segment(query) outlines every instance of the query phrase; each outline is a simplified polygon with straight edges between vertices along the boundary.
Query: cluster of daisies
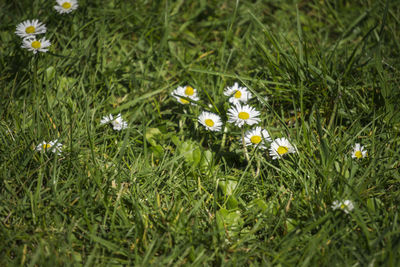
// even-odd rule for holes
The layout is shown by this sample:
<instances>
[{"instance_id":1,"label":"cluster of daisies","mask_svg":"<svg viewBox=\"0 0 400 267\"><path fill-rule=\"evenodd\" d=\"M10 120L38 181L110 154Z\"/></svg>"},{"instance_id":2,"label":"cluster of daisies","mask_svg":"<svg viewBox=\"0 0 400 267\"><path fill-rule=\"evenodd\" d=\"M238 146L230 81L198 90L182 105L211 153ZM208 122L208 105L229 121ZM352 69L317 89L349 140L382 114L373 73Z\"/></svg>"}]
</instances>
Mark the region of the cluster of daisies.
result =
<instances>
[{"instance_id":1,"label":"cluster of daisies","mask_svg":"<svg viewBox=\"0 0 400 267\"><path fill-rule=\"evenodd\" d=\"M51 42L44 37L39 39L38 36L46 33L47 29L45 24L36 19L32 20L27 20L17 25L15 33L22 38L22 45L21 47L33 52L35 54L38 52L47 52L49 47L51 46ZM56 0L57 4L53 7L59 14L69 13L78 8L77 0Z\"/></svg>"},{"instance_id":2,"label":"cluster of daisies","mask_svg":"<svg viewBox=\"0 0 400 267\"><path fill-rule=\"evenodd\" d=\"M244 145L248 146L252 146L263 150L267 149L267 143L269 143L269 155L274 159L279 159L288 154L297 152L296 147L290 143L288 139L283 137L272 140L267 130L257 125L260 121L260 112L246 103L253 97L246 87L241 87L237 82L234 85L225 89L224 95L229 97L229 101L232 105L227 111L228 122L240 128L244 128L247 125L253 127L245 132L243 138ZM47 29L45 24L36 19L32 20L27 20L17 25L15 33L22 38L22 47L35 54L38 52L47 52L52 43L44 37L38 39L38 36L46 33ZM220 116L212 112L204 111L198 117L198 122L205 127L208 131L218 132L222 131L223 123ZM179 87L171 93L176 98L179 103L186 105L188 104L195 105L199 99L196 89L190 86ZM115 118L111 113L100 120L101 125L111 124L114 130L119 131L128 128L128 123L124 121L120 113ZM35 147L36 151L46 152L50 152L61 155L63 145L57 139L49 142L44 141ZM70 13L78 8L78 4L77 0L56 0L57 4L53 7L58 13L63 14ZM339 209L347 213L354 209L354 205L350 200L340 201L335 200L331 206L334 210ZM353 158L361 159L367 156L367 152L361 144L356 143L351 154Z\"/></svg>"},{"instance_id":3,"label":"cluster of daisies","mask_svg":"<svg viewBox=\"0 0 400 267\"><path fill-rule=\"evenodd\" d=\"M224 95L229 97L229 101L232 105L227 111L228 122L238 127L242 128L247 125L254 126L260 122L260 112L246 103L252 98L252 95L246 87L242 87L236 82L232 87L227 87L224 91ZM247 146L254 146L259 149L263 150L267 149L267 143L270 143L269 150L269 155L274 159L280 159L287 154L297 152L297 148L285 137L279 138L272 140L267 130L257 126L246 131L243 137L243 143ZM195 105L199 98L197 94L197 90L190 86L180 86L170 94L180 103L186 105L188 104ZM220 132L224 126L220 116L211 112L203 111L198 117L198 122L205 127L207 131ZM354 209L354 203L350 200L341 201L335 200L330 207L334 210L341 210L347 214ZM353 147L351 154L351 158L361 159L367 157L367 150L357 142Z\"/></svg>"},{"instance_id":4,"label":"cluster of daisies","mask_svg":"<svg viewBox=\"0 0 400 267\"><path fill-rule=\"evenodd\" d=\"M296 153L297 151L296 147L290 143L288 139L283 137L272 140L268 132L268 131L257 125L260 121L260 112L246 103L253 97L251 93L246 87L242 87L237 83L230 87L227 87L224 91L224 95L229 97L229 101L232 105L227 111L228 122L240 128L247 126L255 126L245 132L244 137L244 142L246 146L254 146L260 149L267 149L266 143L270 143L269 154L274 159L280 159L285 155L291 153ZM221 131L223 124L220 116L216 114L207 111L203 111L198 118L198 122L205 127L205 130L217 132ZM199 98L197 94L197 90L190 86L181 87L181 85L171 93L181 104L190 104L195 105Z\"/></svg>"},{"instance_id":5,"label":"cluster of daisies","mask_svg":"<svg viewBox=\"0 0 400 267\"><path fill-rule=\"evenodd\" d=\"M228 123L231 123L241 128L247 125L252 126L257 124L261 121L259 120L260 112L246 103L252 98L252 95L246 87L242 87L237 83L230 87L227 87L224 91L224 95L230 98L228 100L232 105L227 111L228 119ZM290 143L288 139L284 137L273 140L270 137L268 131L257 125L256 127L246 131L244 138L245 146L255 146L260 149L267 149L266 143L270 143L269 155L274 159L281 159L284 155L297 152L297 148ZM196 89L190 86L180 86L170 94L180 103L185 105L187 104L196 105L196 103L199 99ZM198 117L198 122L204 126L207 131L221 132L223 124L220 116L211 112L203 111ZM356 142L350 155L354 158L360 159L367 157L367 152L365 148Z\"/></svg>"}]
</instances>

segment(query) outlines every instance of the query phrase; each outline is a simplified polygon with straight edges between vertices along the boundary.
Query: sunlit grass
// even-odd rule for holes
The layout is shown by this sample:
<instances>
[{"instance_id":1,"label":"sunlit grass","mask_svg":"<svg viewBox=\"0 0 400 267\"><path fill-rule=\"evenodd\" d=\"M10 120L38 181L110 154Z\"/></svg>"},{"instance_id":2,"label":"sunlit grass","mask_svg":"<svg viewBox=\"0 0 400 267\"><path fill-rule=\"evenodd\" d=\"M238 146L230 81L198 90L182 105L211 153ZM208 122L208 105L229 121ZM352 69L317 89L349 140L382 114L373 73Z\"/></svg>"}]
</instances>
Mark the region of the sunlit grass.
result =
<instances>
[{"instance_id":1,"label":"sunlit grass","mask_svg":"<svg viewBox=\"0 0 400 267\"><path fill-rule=\"evenodd\" d=\"M81 1L77 10L60 16L54 9L55 1L15 1L0 4L0 89L0 264L5 265L148 265L312 265L332 266L369 265L395 266L399 259L399 227L398 223L400 146L398 18L400 10L392 1L300 1L297 5L292 1ZM223 92L236 82L249 90L253 96L247 104L260 112L260 127L267 130L272 140L287 138L297 153L289 153L281 148L282 157L271 158L269 141L264 149L244 145L244 135L252 126L238 127L228 121L229 97ZM14 33L17 25L27 19L37 19L46 24L47 32L43 35L52 42L48 52L34 54L21 47L23 41ZM205 111L218 115L223 123L218 131L210 131L197 119ZM179 102L170 92L187 85L196 88L198 99L187 97ZM62 146L61 153L53 153L46 147L37 152L37 146L56 139ZM110 125L100 123L109 114L121 117L127 126L110 121ZM366 157L352 157L357 142L368 152ZM353 209L341 205L347 200L352 201Z\"/></svg>"}]
</instances>

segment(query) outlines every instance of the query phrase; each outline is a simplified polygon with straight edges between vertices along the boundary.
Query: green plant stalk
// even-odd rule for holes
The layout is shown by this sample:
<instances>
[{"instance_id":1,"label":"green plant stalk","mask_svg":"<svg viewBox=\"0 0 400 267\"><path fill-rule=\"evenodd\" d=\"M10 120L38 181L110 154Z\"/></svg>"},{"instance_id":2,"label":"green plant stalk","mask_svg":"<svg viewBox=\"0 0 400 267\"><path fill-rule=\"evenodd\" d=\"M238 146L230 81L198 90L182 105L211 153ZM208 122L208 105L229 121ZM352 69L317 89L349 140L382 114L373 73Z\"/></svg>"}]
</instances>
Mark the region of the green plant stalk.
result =
<instances>
[{"instance_id":1,"label":"green plant stalk","mask_svg":"<svg viewBox=\"0 0 400 267\"><path fill-rule=\"evenodd\" d=\"M242 129L241 132L241 136L243 147L244 155L246 159L248 162L248 164L251 164L251 162L250 158L248 154L247 148L245 143L244 134L244 129ZM251 170L254 178L255 177L259 174L255 172L252 166L251 165Z\"/></svg>"},{"instance_id":2,"label":"green plant stalk","mask_svg":"<svg viewBox=\"0 0 400 267\"><path fill-rule=\"evenodd\" d=\"M228 130L226 124L223 129L223 134L220 147L219 151L221 152L224 148L225 146L227 131Z\"/></svg>"}]
</instances>

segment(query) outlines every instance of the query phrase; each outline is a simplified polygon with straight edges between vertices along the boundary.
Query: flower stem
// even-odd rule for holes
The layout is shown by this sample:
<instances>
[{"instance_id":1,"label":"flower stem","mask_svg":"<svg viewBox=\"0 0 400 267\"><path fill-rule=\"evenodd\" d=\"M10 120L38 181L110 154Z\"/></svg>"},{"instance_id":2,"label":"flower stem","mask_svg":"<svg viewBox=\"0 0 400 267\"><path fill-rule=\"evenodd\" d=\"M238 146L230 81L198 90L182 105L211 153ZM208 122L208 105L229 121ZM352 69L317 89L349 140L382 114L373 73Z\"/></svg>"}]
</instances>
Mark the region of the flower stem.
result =
<instances>
[{"instance_id":1,"label":"flower stem","mask_svg":"<svg viewBox=\"0 0 400 267\"><path fill-rule=\"evenodd\" d=\"M257 169L256 170L255 177L258 177L260 172L261 163L260 160L260 156L259 158L257 154Z\"/></svg>"},{"instance_id":2,"label":"flower stem","mask_svg":"<svg viewBox=\"0 0 400 267\"><path fill-rule=\"evenodd\" d=\"M227 125L224 125L223 132L222 140L221 143L219 151L220 152L224 149L225 145L227 132L228 132Z\"/></svg>"},{"instance_id":3,"label":"flower stem","mask_svg":"<svg viewBox=\"0 0 400 267\"><path fill-rule=\"evenodd\" d=\"M248 162L248 164L251 164L249 155L248 154L247 148L245 142L244 133L244 129L242 129L241 133L242 137L242 141L244 154L245 157ZM256 173L251 165L251 170L254 178L255 176L256 178Z\"/></svg>"}]
</instances>

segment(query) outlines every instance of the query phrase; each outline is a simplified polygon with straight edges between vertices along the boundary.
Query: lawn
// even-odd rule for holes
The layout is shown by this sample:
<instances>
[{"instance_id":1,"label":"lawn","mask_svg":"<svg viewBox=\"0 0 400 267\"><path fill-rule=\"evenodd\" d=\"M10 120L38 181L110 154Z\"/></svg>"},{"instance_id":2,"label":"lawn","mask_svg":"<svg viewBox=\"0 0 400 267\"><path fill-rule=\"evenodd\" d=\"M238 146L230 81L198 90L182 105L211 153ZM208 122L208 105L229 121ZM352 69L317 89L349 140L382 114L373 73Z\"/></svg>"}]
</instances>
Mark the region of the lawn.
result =
<instances>
[{"instance_id":1,"label":"lawn","mask_svg":"<svg viewBox=\"0 0 400 267\"><path fill-rule=\"evenodd\" d=\"M400 8L397 1L383 0L281 0L185 0L170 1L78 0L78 6L71 0L0 1L0 266L127 266L259 266L397 266L400 261ZM35 24L36 38L24 24L18 33L17 26L26 21L37 20L44 25Z\"/></svg>"}]
</instances>

